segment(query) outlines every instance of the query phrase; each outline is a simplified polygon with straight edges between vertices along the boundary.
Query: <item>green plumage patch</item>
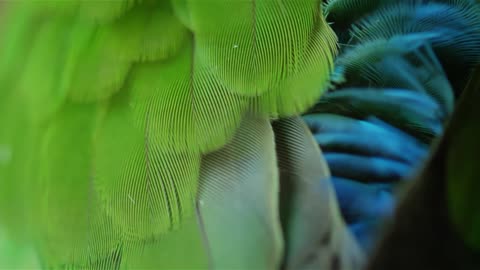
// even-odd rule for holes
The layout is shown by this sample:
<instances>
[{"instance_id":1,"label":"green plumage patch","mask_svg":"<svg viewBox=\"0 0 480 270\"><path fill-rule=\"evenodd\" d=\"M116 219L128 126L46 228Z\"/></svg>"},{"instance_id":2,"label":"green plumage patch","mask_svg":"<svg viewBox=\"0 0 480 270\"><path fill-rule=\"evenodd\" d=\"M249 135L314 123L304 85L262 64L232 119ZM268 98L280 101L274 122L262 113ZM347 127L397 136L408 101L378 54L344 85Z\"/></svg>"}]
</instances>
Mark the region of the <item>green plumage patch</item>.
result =
<instances>
[{"instance_id":1,"label":"green plumage patch","mask_svg":"<svg viewBox=\"0 0 480 270\"><path fill-rule=\"evenodd\" d=\"M0 132L0 149L13 153L4 164L0 162L0 210L0 220L4 220L9 230L27 231L35 239L47 267L102 267L159 266L153 262L156 256L166 258L168 253L162 251L162 239L170 239L170 233L177 232L179 237L194 237L199 247L204 247L194 224L202 157L223 148L232 141L247 114L264 119L298 114L306 110L320 96L332 70L337 38L325 22L318 0L289 1L258 0L254 1L210 1L208 5L199 0L145 1L116 0L112 1L29 1L5 3L0 33L0 106L0 124L7 132ZM181 265L180 257L172 256L172 265ZM202 254L197 261L199 266L206 263ZM29 214L13 218L16 211Z\"/></svg>"}]
</instances>

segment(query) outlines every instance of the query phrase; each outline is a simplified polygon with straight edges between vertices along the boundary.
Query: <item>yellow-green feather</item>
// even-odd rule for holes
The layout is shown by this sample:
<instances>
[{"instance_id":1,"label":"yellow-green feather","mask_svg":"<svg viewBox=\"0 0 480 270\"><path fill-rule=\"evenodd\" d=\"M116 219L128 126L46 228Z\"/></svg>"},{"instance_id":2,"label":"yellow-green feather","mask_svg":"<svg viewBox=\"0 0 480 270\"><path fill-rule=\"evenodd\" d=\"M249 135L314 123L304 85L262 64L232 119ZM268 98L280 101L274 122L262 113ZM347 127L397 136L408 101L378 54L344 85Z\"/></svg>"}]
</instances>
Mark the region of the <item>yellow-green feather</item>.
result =
<instances>
[{"instance_id":1,"label":"yellow-green feather","mask_svg":"<svg viewBox=\"0 0 480 270\"><path fill-rule=\"evenodd\" d=\"M133 63L141 61L156 61L168 58L175 55L179 49L183 47L188 35L187 29L175 18L167 4L144 4L134 8L113 23L100 25L86 21L81 18L77 19L77 25L73 25L73 31L78 31L75 37L82 37L87 34L86 38L72 44L82 44L81 53L75 58L74 71L69 87L70 99L77 101L92 101L109 98L123 86Z\"/></svg>"},{"instance_id":2,"label":"yellow-green feather","mask_svg":"<svg viewBox=\"0 0 480 270\"><path fill-rule=\"evenodd\" d=\"M281 229L278 203L279 199L279 176L275 148L274 134L268 118L259 118L246 115L239 130L228 144L220 150L210 153L202 158L198 199L198 212L203 226L206 242L209 247L212 260L211 264L213 269L279 269L284 250Z\"/></svg>"},{"instance_id":3,"label":"yellow-green feather","mask_svg":"<svg viewBox=\"0 0 480 270\"><path fill-rule=\"evenodd\" d=\"M157 257L170 258L181 266L181 247L170 253L164 251L161 239L167 239L173 231L196 237L197 249L202 246L193 226L187 228L183 225L194 220L202 156L223 148L233 139L246 115L266 118L299 114L313 104L322 92L332 69L336 38L324 19L317 0L282 1L276 0L237 1L228 0L204 2L199 0L145 1L29 1L5 3L5 14L12 14L1 19L0 72L0 124L5 132L0 132L0 173L0 219L10 231L25 232L25 238L33 238L47 266L90 267L159 266L147 263ZM146 261L140 260L142 247L148 248ZM204 258L198 257L198 265L204 264Z\"/></svg>"},{"instance_id":4,"label":"yellow-green feather","mask_svg":"<svg viewBox=\"0 0 480 270\"><path fill-rule=\"evenodd\" d=\"M2 34L0 37L0 41L2 45L0 51L0 75L0 81L2 88L0 91L0 96L2 99L13 90L12 84L18 81L18 75L22 70L32 48L32 43L38 36L38 32L33 30L37 27L40 27L43 22L35 18L32 7L24 4L22 6L19 2L14 8L9 8L6 10L2 10L0 14L0 30Z\"/></svg>"},{"instance_id":5,"label":"yellow-green feather","mask_svg":"<svg viewBox=\"0 0 480 270\"><path fill-rule=\"evenodd\" d=\"M197 47L196 54L216 72L215 74L229 90L242 95L253 96L258 96L273 88L282 87L286 81L297 78L296 82L301 83L299 74L303 74L307 68L305 58L319 56L326 48L311 47L318 28L322 28L323 38L332 40L333 32L328 31L323 20L320 6L316 0L279 1L275 0L240 1L232 0L220 0L210 1L206 6L204 1L187 1L190 14L192 27ZM329 70L332 58L322 58L323 70ZM323 72L319 72L317 76L322 76ZM287 91L293 91L290 87Z\"/></svg>"},{"instance_id":6,"label":"yellow-green feather","mask_svg":"<svg viewBox=\"0 0 480 270\"><path fill-rule=\"evenodd\" d=\"M200 153L167 151L154 142L155 131L135 125L133 114L128 105L128 97L125 93L111 100L108 110L99 125L95 141L95 164L97 173L94 184L103 203L106 212L123 232L128 239L142 239L148 237L154 237L178 227L183 218L193 214L194 205L200 162Z\"/></svg>"},{"instance_id":7,"label":"yellow-green feather","mask_svg":"<svg viewBox=\"0 0 480 270\"><path fill-rule=\"evenodd\" d=\"M70 46L69 41L70 35L68 27L70 20L62 18L54 18L45 22L38 30L38 36L32 44L30 54L26 61L21 73L20 79L14 91L28 102L25 109L31 113L30 117L34 118L37 121L44 121L47 117L51 117L59 108L65 100L66 96L65 92L60 91L61 73L67 52L64 48Z\"/></svg>"},{"instance_id":8,"label":"yellow-green feather","mask_svg":"<svg viewBox=\"0 0 480 270\"><path fill-rule=\"evenodd\" d=\"M334 45L336 42L336 37L331 29L327 26L322 17L317 23L315 31L311 35L309 43L302 57L298 59L298 66L301 67L296 73L288 77L279 85L270 89L262 95L254 100L252 108L256 112L266 113L272 117L285 117L297 115L305 110L305 108L310 108L319 98L325 89L327 89L328 78L324 76L330 73L320 73L319 70L329 70L333 68L333 64L330 60L332 55L337 51Z\"/></svg>"},{"instance_id":9,"label":"yellow-green feather","mask_svg":"<svg viewBox=\"0 0 480 270\"><path fill-rule=\"evenodd\" d=\"M151 133L151 140L163 149L171 151L192 152L207 152L220 147L231 137L238 126L245 110L248 99L233 93L220 83L214 73L208 67L194 52L192 45L187 45L177 57L167 61L160 61L136 66L132 73L130 81L127 87L131 92L133 109L135 113L137 122Z\"/></svg>"},{"instance_id":10,"label":"yellow-green feather","mask_svg":"<svg viewBox=\"0 0 480 270\"><path fill-rule=\"evenodd\" d=\"M3 225L8 232L13 234L18 239L24 238L29 239L31 234L27 233L30 226L35 226L32 222L36 220L31 216L31 204L34 200L30 194L36 190L32 190L32 185L35 185L38 160L38 153L39 135L41 128L33 123L25 110L26 105L23 99L11 96L0 101L0 120L2 127L0 134L0 219Z\"/></svg>"},{"instance_id":11,"label":"yellow-green feather","mask_svg":"<svg viewBox=\"0 0 480 270\"><path fill-rule=\"evenodd\" d=\"M79 14L83 20L86 20L99 23L104 23L114 21L120 17L134 6L136 2L140 2L143 0L119 0L99 1L81 0L59 1L49 1L27 0L22 0L27 4L34 6L40 12L47 14L58 16L71 16L74 14Z\"/></svg>"},{"instance_id":12,"label":"yellow-green feather","mask_svg":"<svg viewBox=\"0 0 480 270\"><path fill-rule=\"evenodd\" d=\"M99 110L95 105L86 105L65 104L59 114L51 121L42 134L39 153L38 176L36 184L31 186L35 202L31 206L38 238L44 260L48 264L53 266L59 262L67 265L75 262L80 265L87 265L90 258L107 256L110 249L114 249L116 242L115 236L118 230L110 224L103 213L99 199L94 189L93 182L95 178L95 167L93 161L93 147L94 129L98 120Z\"/></svg>"}]
</instances>

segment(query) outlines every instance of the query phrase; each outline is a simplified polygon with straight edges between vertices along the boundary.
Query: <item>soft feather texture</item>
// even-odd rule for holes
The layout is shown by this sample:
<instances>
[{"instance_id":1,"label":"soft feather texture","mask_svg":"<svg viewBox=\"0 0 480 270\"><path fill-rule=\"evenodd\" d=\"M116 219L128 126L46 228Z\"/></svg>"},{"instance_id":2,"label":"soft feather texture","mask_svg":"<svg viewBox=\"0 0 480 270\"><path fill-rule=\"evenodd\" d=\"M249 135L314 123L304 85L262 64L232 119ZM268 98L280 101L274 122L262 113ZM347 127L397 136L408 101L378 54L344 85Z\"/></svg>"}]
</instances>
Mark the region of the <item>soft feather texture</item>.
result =
<instances>
[{"instance_id":1,"label":"soft feather texture","mask_svg":"<svg viewBox=\"0 0 480 270\"><path fill-rule=\"evenodd\" d=\"M280 174L280 196L281 216L286 245L283 269L360 269L365 261L364 254L358 246L352 236L345 228L345 224L338 211L337 200L329 178L330 172L320 150L316 145L307 126L300 118L289 118L278 121L273 124L275 135L276 147L278 154L278 163Z\"/></svg>"},{"instance_id":2,"label":"soft feather texture","mask_svg":"<svg viewBox=\"0 0 480 270\"><path fill-rule=\"evenodd\" d=\"M438 105L430 96L412 91L397 89L376 89L372 88L356 89L351 89L345 88L341 91L333 92L325 96L319 103L315 112L335 112L360 118L374 115L386 121L394 123L398 127L417 136L422 138L426 141L440 134L442 128L441 124L443 119L442 115L439 113L440 109Z\"/></svg>"},{"instance_id":3,"label":"soft feather texture","mask_svg":"<svg viewBox=\"0 0 480 270\"><path fill-rule=\"evenodd\" d=\"M433 1L426 3L419 1L398 1L398 3L380 8L369 16L355 23L352 29L352 42L355 43L387 38L400 37L411 34L418 34L427 36L425 43L429 44L437 55L455 89L458 94L466 80L465 75L471 67L477 63L480 52L477 45L480 38L480 7L472 1L466 0L449 0L445 1Z\"/></svg>"},{"instance_id":4,"label":"soft feather texture","mask_svg":"<svg viewBox=\"0 0 480 270\"><path fill-rule=\"evenodd\" d=\"M207 244L210 248L211 267L215 269L278 269L282 260L284 246L280 223L278 203L279 177L273 131L268 119L248 116L242 122L241 127L232 140L227 146L202 157L198 199L198 212Z\"/></svg>"},{"instance_id":5,"label":"soft feather texture","mask_svg":"<svg viewBox=\"0 0 480 270\"><path fill-rule=\"evenodd\" d=\"M150 267L169 266L182 267L181 253L184 248L180 245L169 253L160 251L178 235L179 239L193 238L200 248L206 248L194 222L199 179L202 171L213 168L201 168L203 156L222 149L233 139L246 115L268 119L299 114L313 104L322 93L333 67L333 60L336 50L336 36L326 23L317 0L287 1L260 0L252 1L210 1L209 5L197 0L173 1L86 1L50 2L33 1L11 1L2 6L6 15L1 18L0 75L0 123L6 132L0 132L0 145L5 157L0 166L0 210L0 217L8 232L14 232L36 242L45 267ZM155 257L166 259L165 264L152 263ZM194 261L204 266L205 259L200 256Z\"/></svg>"},{"instance_id":6,"label":"soft feather texture","mask_svg":"<svg viewBox=\"0 0 480 270\"><path fill-rule=\"evenodd\" d=\"M443 126L453 111L456 96L461 93L472 67L480 61L480 21L478 1L470 0L433 0L411 1L393 0L387 1L365 0L324 0L327 19L340 38L340 54L336 61L336 71L332 78L333 86L313 109L312 114L305 117L324 153L331 170L342 213L363 247L372 248L381 232L379 222L393 211L395 195L394 191L415 172L426 156L430 144L443 133Z\"/></svg>"}]
</instances>

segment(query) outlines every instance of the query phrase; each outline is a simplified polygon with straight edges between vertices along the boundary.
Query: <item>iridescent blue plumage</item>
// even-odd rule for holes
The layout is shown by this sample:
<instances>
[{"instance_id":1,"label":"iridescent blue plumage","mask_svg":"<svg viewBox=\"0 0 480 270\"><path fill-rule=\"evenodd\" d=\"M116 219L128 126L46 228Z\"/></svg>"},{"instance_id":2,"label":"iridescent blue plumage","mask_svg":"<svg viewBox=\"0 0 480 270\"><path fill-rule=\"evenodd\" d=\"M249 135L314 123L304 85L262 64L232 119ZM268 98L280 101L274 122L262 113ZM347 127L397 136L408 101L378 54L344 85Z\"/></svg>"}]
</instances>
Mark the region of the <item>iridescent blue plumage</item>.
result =
<instances>
[{"instance_id":1,"label":"iridescent blue plumage","mask_svg":"<svg viewBox=\"0 0 480 270\"><path fill-rule=\"evenodd\" d=\"M454 100L465 84L470 70L480 59L480 9L478 3L468 0L392 1L358 0L331 0L326 3L327 18L342 42L341 52L336 62L336 73L332 80L335 87L325 94L317 105L304 118L314 134L332 171L332 178L343 215L353 233L366 250L371 250L381 232L382 224L394 211L400 187L417 172L427 157L431 144L442 134L444 125L453 111ZM345 16L345 10L357 10L350 16Z\"/></svg>"}]
</instances>

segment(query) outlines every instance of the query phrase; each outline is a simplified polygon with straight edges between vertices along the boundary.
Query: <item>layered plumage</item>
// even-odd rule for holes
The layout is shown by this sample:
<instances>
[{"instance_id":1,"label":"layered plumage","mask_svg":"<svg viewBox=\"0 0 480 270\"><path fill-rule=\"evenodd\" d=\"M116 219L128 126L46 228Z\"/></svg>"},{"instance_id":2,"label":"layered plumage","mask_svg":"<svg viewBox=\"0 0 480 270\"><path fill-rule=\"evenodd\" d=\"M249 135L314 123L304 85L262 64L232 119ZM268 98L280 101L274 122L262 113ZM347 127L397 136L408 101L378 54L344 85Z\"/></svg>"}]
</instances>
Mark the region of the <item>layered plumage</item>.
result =
<instances>
[{"instance_id":1,"label":"layered plumage","mask_svg":"<svg viewBox=\"0 0 480 270\"><path fill-rule=\"evenodd\" d=\"M331 184L333 180L343 213L357 237L378 227L377 216L391 213L393 183L405 177L424 157L428 144L442 133L443 124L453 111L454 96L460 93L470 67L479 61L480 20L478 6L469 0L421 1L383 1L329 0L324 9L339 36L343 48L331 81L336 88L314 107L317 117L307 120L315 129L317 143L297 115L312 106L327 87L336 48L336 36L325 20L318 0L284 1L203 1L191 0L137 1L123 0L100 2L79 0L66 2L13 1L3 4L0 31L0 195L1 246L8 250L8 260L0 260L1 267L87 268L218 269L304 269L359 269L364 262L363 253L344 226ZM452 217L458 231L473 247L478 244L465 219L471 212L459 210L469 201L458 195L465 192L451 193ZM393 140L380 145L371 143L371 135ZM315 144L319 143L326 153L325 160ZM461 188L472 186L469 180Z\"/></svg>"},{"instance_id":2,"label":"layered plumage","mask_svg":"<svg viewBox=\"0 0 480 270\"><path fill-rule=\"evenodd\" d=\"M472 67L480 61L480 10L475 1L393 1L331 0L325 4L327 19L341 39L341 50L336 62L336 72L332 78L335 87L324 95L312 111L305 118L323 151L332 173L334 183L343 215L362 245L368 249L373 248L382 229L382 220L392 214L397 200L396 196L402 181L409 180L421 166L428 154L429 145L442 135L444 125L453 111L455 99L462 91Z\"/></svg>"},{"instance_id":3,"label":"layered plumage","mask_svg":"<svg viewBox=\"0 0 480 270\"><path fill-rule=\"evenodd\" d=\"M317 166L324 162L307 129L298 119L293 118L274 128L283 131L284 139L276 138L269 120L296 116L315 103L322 93L332 69L336 48L336 36L324 19L321 7L315 0L283 1L210 1L182 0L162 1L77 1L63 2L27 1L5 3L0 26L0 122L2 129L0 136L0 221L9 238L5 243L15 242L28 247L33 245L40 265L47 268L167 268L246 268L276 269L282 266L292 269L326 265L353 267L362 263L362 256L340 218L326 166ZM280 183L285 181L300 188L281 192L290 200L279 198ZM302 209L302 213L284 214L278 204ZM313 150L307 156L287 147L292 144ZM319 223L326 227L320 233L311 226ZM314 193L309 187L317 184L325 186ZM309 240L314 238L323 244L311 246ZM322 211L308 207L322 203ZM25 261L20 248L17 262ZM295 175L284 175L287 170L295 170ZM16 267L14 262L4 267Z\"/></svg>"}]
</instances>

